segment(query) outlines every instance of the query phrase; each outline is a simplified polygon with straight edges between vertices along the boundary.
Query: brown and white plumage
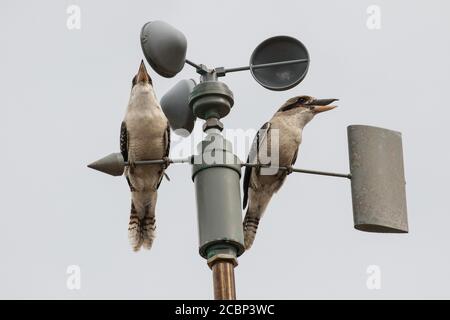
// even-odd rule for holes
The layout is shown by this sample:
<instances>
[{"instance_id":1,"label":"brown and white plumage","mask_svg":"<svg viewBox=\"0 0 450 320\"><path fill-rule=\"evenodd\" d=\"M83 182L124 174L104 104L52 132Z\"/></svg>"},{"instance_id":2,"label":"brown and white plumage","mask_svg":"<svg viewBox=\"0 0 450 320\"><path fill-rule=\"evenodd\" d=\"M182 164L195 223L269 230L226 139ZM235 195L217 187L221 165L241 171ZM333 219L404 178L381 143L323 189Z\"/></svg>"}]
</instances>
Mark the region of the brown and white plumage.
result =
<instances>
[{"instance_id":1,"label":"brown and white plumage","mask_svg":"<svg viewBox=\"0 0 450 320\"><path fill-rule=\"evenodd\" d=\"M271 165L275 166L291 168L296 161L300 144L302 140L302 132L305 125L312 120L315 114L332 109L336 106L328 105L338 99L325 99L319 100L309 96L298 96L290 99L281 106L270 121L266 122L258 132L254 140L248 157L247 162L258 164L268 165L266 159L271 159ZM245 247L248 249L252 246L260 220L266 209L272 197L282 186L290 170L279 170L274 173L261 168L246 167L244 177L243 187L244 191L243 208L248 208L243 222ZM278 146L278 156L271 149L271 145Z\"/></svg>"},{"instance_id":2,"label":"brown and white plumage","mask_svg":"<svg viewBox=\"0 0 450 320\"><path fill-rule=\"evenodd\" d=\"M133 80L130 98L127 110L121 126L120 141L120 149L125 161L131 164L125 170L125 175L132 195L130 220L128 230L129 239L134 251L140 250L141 246L147 249L151 248L155 235L155 209L157 198L157 190L163 178L166 165L153 165L137 166L133 163L140 160L148 160L168 158L170 147L170 131L168 121L163 113L155 95L151 79L147 72L143 60L138 72Z\"/></svg>"}]
</instances>

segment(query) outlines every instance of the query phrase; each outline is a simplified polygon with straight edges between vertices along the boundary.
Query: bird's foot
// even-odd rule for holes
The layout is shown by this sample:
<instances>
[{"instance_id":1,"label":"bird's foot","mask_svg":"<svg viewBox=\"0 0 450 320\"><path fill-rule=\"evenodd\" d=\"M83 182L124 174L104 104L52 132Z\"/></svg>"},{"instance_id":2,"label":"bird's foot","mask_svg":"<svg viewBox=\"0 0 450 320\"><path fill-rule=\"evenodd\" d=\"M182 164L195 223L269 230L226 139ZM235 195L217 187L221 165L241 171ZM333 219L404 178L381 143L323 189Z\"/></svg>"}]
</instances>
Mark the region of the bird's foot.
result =
<instances>
[{"instance_id":1,"label":"bird's foot","mask_svg":"<svg viewBox=\"0 0 450 320\"><path fill-rule=\"evenodd\" d=\"M167 180L168 181L170 181L170 177L167 175L168 174L164 172L164 174L163 172L164 176Z\"/></svg>"},{"instance_id":2,"label":"bird's foot","mask_svg":"<svg viewBox=\"0 0 450 320\"><path fill-rule=\"evenodd\" d=\"M261 173L261 169L266 168L267 168L271 165L269 164L270 165L260 163L258 162L255 166L256 172L259 176Z\"/></svg>"},{"instance_id":3,"label":"bird's foot","mask_svg":"<svg viewBox=\"0 0 450 320\"><path fill-rule=\"evenodd\" d=\"M171 163L171 161L169 157L163 157L162 160L164 161L163 164L163 170L166 170L169 166ZM170 178L165 172L163 173L165 178L169 181L170 181Z\"/></svg>"},{"instance_id":4,"label":"bird's foot","mask_svg":"<svg viewBox=\"0 0 450 320\"><path fill-rule=\"evenodd\" d=\"M171 162L170 158L165 156L165 157L162 158L163 162L163 168L166 169L168 168L171 163Z\"/></svg>"},{"instance_id":5,"label":"bird's foot","mask_svg":"<svg viewBox=\"0 0 450 320\"><path fill-rule=\"evenodd\" d=\"M286 166L286 171L287 175L289 175L293 172L293 168L292 165L288 165L290 166Z\"/></svg>"},{"instance_id":6,"label":"bird's foot","mask_svg":"<svg viewBox=\"0 0 450 320\"><path fill-rule=\"evenodd\" d=\"M129 159L128 163L129 165L129 171L130 173L134 173L134 169L136 168L136 162L135 164L134 160Z\"/></svg>"}]
</instances>

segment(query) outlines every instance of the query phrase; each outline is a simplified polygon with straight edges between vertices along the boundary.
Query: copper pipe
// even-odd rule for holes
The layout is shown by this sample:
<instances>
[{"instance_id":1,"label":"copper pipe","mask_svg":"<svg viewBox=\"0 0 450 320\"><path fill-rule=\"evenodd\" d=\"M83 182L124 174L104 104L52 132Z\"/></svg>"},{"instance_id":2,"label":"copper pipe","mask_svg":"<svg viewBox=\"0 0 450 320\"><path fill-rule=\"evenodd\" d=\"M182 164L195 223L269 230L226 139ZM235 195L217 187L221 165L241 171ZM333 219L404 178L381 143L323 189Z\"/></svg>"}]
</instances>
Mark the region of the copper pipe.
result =
<instances>
[{"instance_id":1,"label":"copper pipe","mask_svg":"<svg viewBox=\"0 0 450 320\"><path fill-rule=\"evenodd\" d=\"M217 260L212 266L213 281L214 293L214 300L235 300L236 298L235 284L234 269L234 265L232 261L228 260Z\"/></svg>"}]
</instances>

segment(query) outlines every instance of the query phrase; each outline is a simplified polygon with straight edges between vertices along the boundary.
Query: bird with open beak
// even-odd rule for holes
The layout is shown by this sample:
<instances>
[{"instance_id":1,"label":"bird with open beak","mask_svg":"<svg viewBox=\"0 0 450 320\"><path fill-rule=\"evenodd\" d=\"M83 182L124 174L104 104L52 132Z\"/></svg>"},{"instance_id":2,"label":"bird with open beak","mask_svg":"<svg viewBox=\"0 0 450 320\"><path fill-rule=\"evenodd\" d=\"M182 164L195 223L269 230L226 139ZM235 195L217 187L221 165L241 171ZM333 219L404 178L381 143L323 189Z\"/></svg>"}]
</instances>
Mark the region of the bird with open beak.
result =
<instances>
[{"instance_id":1,"label":"bird with open beak","mask_svg":"<svg viewBox=\"0 0 450 320\"><path fill-rule=\"evenodd\" d=\"M331 104L339 99L317 99L310 96L296 96L286 101L268 122L266 122L258 132L253 142L247 161L257 165L276 165L280 167L286 167L288 170L277 170L273 172L260 167L246 167L244 176L243 189L244 193L243 208L247 210L243 223L245 248L248 249L252 246L260 220L273 195L281 188L288 174L292 173L292 166L296 161L304 127L318 114L336 108ZM278 146L278 153L272 150L273 146ZM270 159L270 164L266 159Z\"/></svg>"},{"instance_id":2,"label":"bird with open beak","mask_svg":"<svg viewBox=\"0 0 450 320\"><path fill-rule=\"evenodd\" d=\"M120 144L120 150L125 161L129 162L129 166L125 170L125 174L131 193L131 210L128 231L128 236L134 251L140 250L141 246L147 249L151 248L155 235L155 210L157 198L157 191L164 175L164 171L169 163L168 159L170 147L170 130L168 121L161 109L153 88L152 81L142 60L138 72L133 78L130 98L125 117L121 125ZM158 159L166 159L165 164L157 165L136 166L135 162L141 160L156 160Z\"/></svg>"}]
</instances>

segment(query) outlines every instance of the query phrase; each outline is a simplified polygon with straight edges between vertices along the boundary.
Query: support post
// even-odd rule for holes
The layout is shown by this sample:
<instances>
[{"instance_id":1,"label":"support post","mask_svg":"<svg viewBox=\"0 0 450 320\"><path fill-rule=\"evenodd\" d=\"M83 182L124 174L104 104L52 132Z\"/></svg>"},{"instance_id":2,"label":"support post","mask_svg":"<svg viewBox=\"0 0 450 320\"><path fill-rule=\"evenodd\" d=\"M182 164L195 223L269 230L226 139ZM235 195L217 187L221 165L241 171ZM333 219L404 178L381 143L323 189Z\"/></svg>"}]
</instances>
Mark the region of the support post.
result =
<instances>
[{"instance_id":1,"label":"support post","mask_svg":"<svg viewBox=\"0 0 450 320\"><path fill-rule=\"evenodd\" d=\"M242 222L241 198L240 193L241 161L232 151L232 144L224 138L221 133L223 125L219 120L229 113L233 103L232 93L225 84L217 81L217 76L214 71L201 77L202 82L193 89L190 98L190 105L196 117L206 120L203 129L207 135L198 145L198 154L192 158L192 178L195 184L197 205L199 240L199 253L207 262L212 271L214 294L214 300L236 300L234 269L237 265L237 258L245 251Z\"/></svg>"},{"instance_id":2,"label":"support post","mask_svg":"<svg viewBox=\"0 0 450 320\"><path fill-rule=\"evenodd\" d=\"M235 255L223 254L217 254L208 260L208 264L212 270L214 297L215 300L236 300L236 295L235 282L234 269L237 265L237 260Z\"/></svg>"}]
</instances>

